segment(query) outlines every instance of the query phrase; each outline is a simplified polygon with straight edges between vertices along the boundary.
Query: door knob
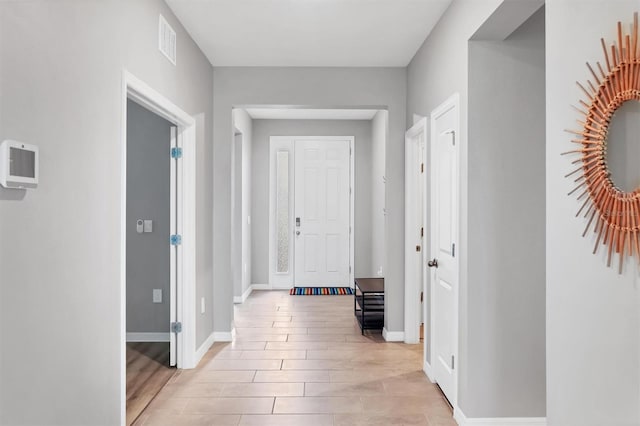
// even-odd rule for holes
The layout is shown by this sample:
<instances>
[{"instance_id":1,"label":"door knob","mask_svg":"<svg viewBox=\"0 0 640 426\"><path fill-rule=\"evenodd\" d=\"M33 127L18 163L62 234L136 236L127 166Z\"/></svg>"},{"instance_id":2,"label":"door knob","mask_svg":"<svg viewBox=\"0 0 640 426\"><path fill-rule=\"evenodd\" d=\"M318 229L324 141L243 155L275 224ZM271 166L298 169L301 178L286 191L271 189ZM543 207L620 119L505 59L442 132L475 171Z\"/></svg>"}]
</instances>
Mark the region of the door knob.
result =
<instances>
[{"instance_id":1,"label":"door knob","mask_svg":"<svg viewBox=\"0 0 640 426\"><path fill-rule=\"evenodd\" d=\"M437 259L434 258L434 259L428 262L428 266L431 267L439 268L438 267L438 263Z\"/></svg>"}]
</instances>

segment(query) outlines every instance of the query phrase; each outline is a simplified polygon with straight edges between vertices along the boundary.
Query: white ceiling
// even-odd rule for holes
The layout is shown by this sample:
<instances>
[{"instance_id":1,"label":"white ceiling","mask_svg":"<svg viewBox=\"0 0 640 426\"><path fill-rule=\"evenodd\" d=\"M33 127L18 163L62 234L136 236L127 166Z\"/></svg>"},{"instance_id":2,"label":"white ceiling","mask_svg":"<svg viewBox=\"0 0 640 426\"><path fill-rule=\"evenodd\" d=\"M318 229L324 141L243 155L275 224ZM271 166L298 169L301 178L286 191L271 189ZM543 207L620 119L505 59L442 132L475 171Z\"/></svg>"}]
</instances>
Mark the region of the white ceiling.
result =
<instances>
[{"instance_id":1,"label":"white ceiling","mask_svg":"<svg viewBox=\"0 0 640 426\"><path fill-rule=\"evenodd\" d=\"M299 108L275 108L251 107L245 109L250 116L254 119L307 119L330 120L371 120L379 110L367 109L321 109Z\"/></svg>"},{"instance_id":2,"label":"white ceiling","mask_svg":"<svg viewBox=\"0 0 640 426\"><path fill-rule=\"evenodd\" d=\"M169 6L214 66L368 66L406 66L452 0L165 0Z\"/></svg>"}]
</instances>

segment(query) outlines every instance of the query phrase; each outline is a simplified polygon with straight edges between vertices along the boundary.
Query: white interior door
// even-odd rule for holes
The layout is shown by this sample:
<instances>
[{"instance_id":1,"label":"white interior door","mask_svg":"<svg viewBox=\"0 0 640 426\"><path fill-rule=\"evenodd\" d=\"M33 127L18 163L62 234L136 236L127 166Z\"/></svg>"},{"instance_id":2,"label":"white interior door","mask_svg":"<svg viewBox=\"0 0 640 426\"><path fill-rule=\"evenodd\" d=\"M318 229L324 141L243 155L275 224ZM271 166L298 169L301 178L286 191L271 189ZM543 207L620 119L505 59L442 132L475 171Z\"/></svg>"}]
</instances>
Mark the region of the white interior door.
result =
<instances>
[{"instance_id":1,"label":"white interior door","mask_svg":"<svg viewBox=\"0 0 640 426\"><path fill-rule=\"evenodd\" d=\"M459 113L458 99L455 95L432 113L431 174L431 255L433 259L428 263L431 268L432 308L432 364L434 379L439 385L451 403L455 405L457 397L457 377L456 368L458 324L458 265L456 247L458 236L459 185L458 134Z\"/></svg>"},{"instance_id":2,"label":"white interior door","mask_svg":"<svg viewBox=\"0 0 640 426\"><path fill-rule=\"evenodd\" d=\"M174 155L175 150L182 150L176 127L171 127L171 146L172 154L170 158L170 236L182 235L182 231L179 224L179 204L182 200L178 190L182 177L182 170L179 155ZM179 263L182 253L180 244L172 244L170 240L170 296L169 300L170 312L170 340L170 366L177 366L177 341L179 334L172 329L171 325L177 322L178 315L177 308L177 289L179 277L181 273L181 266Z\"/></svg>"},{"instance_id":3,"label":"white interior door","mask_svg":"<svg viewBox=\"0 0 640 426\"><path fill-rule=\"evenodd\" d=\"M320 139L296 140L294 145L295 155L294 247L295 286L313 286L318 287L341 286L350 286L350 144L349 140L325 140Z\"/></svg>"}]
</instances>

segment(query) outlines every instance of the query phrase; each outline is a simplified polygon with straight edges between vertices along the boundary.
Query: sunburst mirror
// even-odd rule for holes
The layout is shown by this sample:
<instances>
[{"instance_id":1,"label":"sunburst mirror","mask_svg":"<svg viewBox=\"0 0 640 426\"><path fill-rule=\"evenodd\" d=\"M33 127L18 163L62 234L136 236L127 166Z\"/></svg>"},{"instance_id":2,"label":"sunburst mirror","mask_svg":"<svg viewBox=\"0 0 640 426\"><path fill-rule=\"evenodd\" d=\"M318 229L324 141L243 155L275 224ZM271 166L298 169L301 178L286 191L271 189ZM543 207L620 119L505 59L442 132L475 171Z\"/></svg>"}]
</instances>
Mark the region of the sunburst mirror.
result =
<instances>
[{"instance_id":1,"label":"sunburst mirror","mask_svg":"<svg viewBox=\"0 0 640 426\"><path fill-rule=\"evenodd\" d=\"M604 56L604 66L598 61L595 67L587 63L588 70L593 78L586 81L586 85L576 82L584 96L574 108L583 116L578 121L581 127L579 130L567 130L575 136L571 141L580 147L562 154L572 154L581 156L571 164L579 164L578 168L567 174L567 178L574 179L576 186L568 195L578 194L578 199L583 203L575 216L583 215L587 222L583 237L591 230L596 234L594 255L603 244L606 248L607 266L611 266L614 253L618 255L619 263L618 270L622 273L624 258L636 256L640 263L640 186L629 192L618 187L612 178L607 158L607 144L616 144L616 140L610 140L610 126L615 113L626 103L640 101L640 53L638 49L638 13L635 13L632 26L628 35L620 21L617 27L617 40L609 45L605 40L601 39Z\"/></svg>"}]
</instances>

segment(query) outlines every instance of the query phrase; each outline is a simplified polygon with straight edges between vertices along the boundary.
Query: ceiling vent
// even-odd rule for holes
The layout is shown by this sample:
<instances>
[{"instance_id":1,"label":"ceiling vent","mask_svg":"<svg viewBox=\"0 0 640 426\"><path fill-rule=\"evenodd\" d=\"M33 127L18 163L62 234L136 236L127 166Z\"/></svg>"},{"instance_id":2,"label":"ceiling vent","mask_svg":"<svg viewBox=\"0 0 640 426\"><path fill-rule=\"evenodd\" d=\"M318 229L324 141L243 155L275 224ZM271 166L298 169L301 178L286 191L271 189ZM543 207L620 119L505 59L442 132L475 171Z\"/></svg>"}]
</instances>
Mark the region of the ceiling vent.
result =
<instances>
[{"instance_id":1,"label":"ceiling vent","mask_svg":"<svg viewBox=\"0 0 640 426\"><path fill-rule=\"evenodd\" d=\"M168 59L172 63L176 66L176 50L177 46L176 39L176 33L173 29L168 23L162 15L160 15L159 20L159 49Z\"/></svg>"}]
</instances>

